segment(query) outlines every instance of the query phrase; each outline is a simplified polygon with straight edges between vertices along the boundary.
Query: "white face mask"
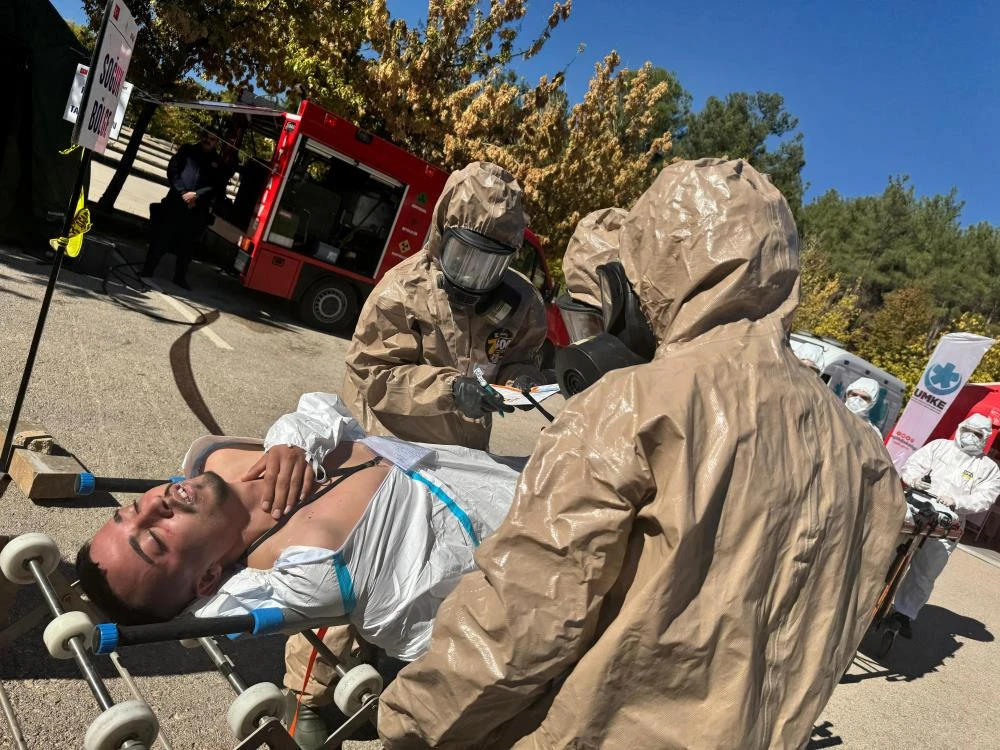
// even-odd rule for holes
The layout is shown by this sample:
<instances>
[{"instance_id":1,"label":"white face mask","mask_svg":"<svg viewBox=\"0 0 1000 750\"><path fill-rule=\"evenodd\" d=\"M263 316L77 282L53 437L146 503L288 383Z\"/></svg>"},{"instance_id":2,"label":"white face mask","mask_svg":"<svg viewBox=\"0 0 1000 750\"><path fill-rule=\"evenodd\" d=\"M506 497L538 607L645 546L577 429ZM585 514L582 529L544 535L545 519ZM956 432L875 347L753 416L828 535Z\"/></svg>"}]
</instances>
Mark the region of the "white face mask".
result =
<instances>
[{"instance_id":1,"label":"white face mask","mask_svg":"<svg viewBox=\"0 0 1000 750\"><path fill-rule=\"evenodd\" d=\"M958 445L961 450L971 455L980 455L984 452L986 439L978 434L968 430L960 429L958 433Z\"/></svg>"},{"instance_id":2,"label":"white face mask","mask_svg":"<svg viewBox=\"0 0 1000 750\"><path fill-rule=\"evenodd\" d=\"M851 396L846 399L845 404L850 411L861 416L866 416L872 407L872 404L861 396Z\"/></svg>"}]
</instances>

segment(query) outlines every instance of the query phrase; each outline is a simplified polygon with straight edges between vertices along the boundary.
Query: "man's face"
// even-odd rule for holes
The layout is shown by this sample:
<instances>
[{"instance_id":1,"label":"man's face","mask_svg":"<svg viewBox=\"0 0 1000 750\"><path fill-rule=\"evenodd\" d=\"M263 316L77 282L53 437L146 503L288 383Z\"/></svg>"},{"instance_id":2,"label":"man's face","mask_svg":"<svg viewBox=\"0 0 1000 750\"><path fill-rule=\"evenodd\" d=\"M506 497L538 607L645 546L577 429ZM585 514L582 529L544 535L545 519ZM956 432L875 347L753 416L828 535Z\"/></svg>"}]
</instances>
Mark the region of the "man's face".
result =
<instances>
[{"instance_id":1,"label":"man's face","mask_svg":"<svg viewBox=\"0 0 1000 750\"><path fill-rule=\"evenodd\" d=\"M222 479L211 471L177 484L166 484L148 491L132 504L116 510L110 520L97 532L91 543L91 558L106 572L109 585L124 601L133 606L153 606L159 609L176 610L197 596L210 593L222 575L221 559L239 543L243 509Z\"/></svg>"},{"instance_id":2,"label":"man's face","mask_svg":"<svg viewBox=\"0 0 1000 750\"><path fill-rule=\"evenodd\" d=\"M218 139L216 136L208 134L204 134L201 139L200 144L204 151L209 152L214 151L218 143Z\"/></svg>"}]
</instances>

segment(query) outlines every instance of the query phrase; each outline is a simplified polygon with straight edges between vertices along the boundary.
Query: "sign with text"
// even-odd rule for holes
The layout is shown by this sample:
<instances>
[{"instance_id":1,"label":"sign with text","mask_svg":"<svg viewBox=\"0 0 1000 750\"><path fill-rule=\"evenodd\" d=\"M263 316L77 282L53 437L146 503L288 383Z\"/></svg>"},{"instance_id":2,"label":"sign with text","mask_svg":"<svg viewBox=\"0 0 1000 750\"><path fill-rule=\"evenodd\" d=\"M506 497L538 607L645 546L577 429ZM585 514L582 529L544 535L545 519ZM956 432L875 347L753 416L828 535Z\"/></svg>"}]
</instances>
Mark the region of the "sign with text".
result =
<instances>
[{"instance_id":1,"label":"sign with text","mask_svg":"<svg viewBox=\"0 0 1000 750\"><path fill-rule=\"evenodd\" d=\"M136 41L137 27L132 14L121 0L108 0L94 57L90 66L91 74L87 75L72 140L83 147L101 153L105 151L113 123L125 85L125 77Z\"/></svg>"},{"instance_id":2,"label":"sign with text","mask_svg":"<svg viewBox=\"0 0 1000 750\"><path fill-rule=\"evenodd\" d=\"M941 338L901 417L887 440L886 447L897 469L901 467L913 452L922 447L955 397L971 376L986 352L994 343L993 339L968 333L950 333Z\"/></svg>"},{"instance_id":3,"label":"sign with text","mask_svg":"<svg viewBox=\"0 0 1000 750\"><path fill-rule=\"evenodd\" d=\"M73 82L64 112L63 119L72 123L76 123L89 70L88 66L79 63ZM108 140L117 140L122 126L132 90L132 84L125 82L123 86L117 109L108 135Z\"/></svg>"}]
</instances>

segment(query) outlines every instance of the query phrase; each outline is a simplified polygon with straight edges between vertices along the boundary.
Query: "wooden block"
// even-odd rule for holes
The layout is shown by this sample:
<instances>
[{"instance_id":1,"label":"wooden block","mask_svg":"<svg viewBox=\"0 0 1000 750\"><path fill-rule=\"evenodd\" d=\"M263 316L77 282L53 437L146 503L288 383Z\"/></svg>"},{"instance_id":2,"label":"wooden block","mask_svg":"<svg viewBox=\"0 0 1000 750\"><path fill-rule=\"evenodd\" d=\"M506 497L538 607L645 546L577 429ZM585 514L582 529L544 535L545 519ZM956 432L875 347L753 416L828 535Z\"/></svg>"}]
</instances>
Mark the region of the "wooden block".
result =
<instances>
[{"instance_id":1,"label":"wooden block","mask_svg":"<svg viewBox=\"0 0 1000 750\"><path fill-rule=\"evenodd\" d=\"M24 495L32 499L68 499L76 497L76 482L78 475L86 469L72 456L47 455L20 448L14 451L10 466L9 473Z\"/></svg>"},{"instance_id":2,"label":"wooden block","mask_svg":"<svg viewBox=\"0 0 1000 750\"><path fill-rule=\"evenodd\" d=\"M43 453L50 454L56 452L56 444L49 431L43 425L23 420L19 422L13 437L12 446L23 448ZM0 427L3 431L2 435L6 435L9 423L5 421L0 423Z\"/></svg>"}]
</instances>

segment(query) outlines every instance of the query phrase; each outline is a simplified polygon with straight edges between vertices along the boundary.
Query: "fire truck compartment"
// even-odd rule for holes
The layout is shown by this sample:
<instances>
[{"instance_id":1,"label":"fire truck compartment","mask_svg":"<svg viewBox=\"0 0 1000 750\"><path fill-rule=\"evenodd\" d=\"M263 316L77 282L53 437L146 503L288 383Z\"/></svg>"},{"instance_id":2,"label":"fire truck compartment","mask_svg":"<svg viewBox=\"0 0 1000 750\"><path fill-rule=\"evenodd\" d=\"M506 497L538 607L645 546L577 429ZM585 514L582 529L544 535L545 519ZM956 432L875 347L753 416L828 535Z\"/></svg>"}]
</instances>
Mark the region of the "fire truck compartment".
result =
<instances>
[{"instance_id":1,"label":"fire truck compartment","mask_svg":"<svg viewBox=\"0 0 1000 750\"><path fill-rule=\"evenodd\" d=\"M267 237L267 242L317 259L366 277L374 276L396 219L405 191L403 184L363 166L353 164L322 144L306 137L301 144L276 209Z\"/></svg>"}]
</instances>

